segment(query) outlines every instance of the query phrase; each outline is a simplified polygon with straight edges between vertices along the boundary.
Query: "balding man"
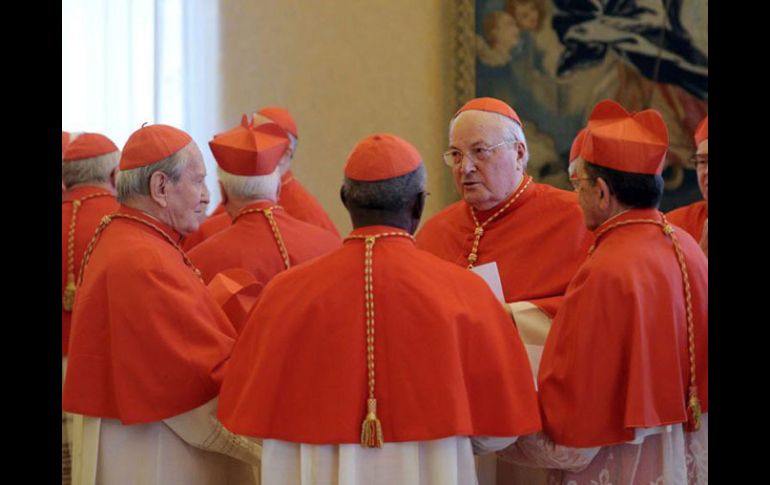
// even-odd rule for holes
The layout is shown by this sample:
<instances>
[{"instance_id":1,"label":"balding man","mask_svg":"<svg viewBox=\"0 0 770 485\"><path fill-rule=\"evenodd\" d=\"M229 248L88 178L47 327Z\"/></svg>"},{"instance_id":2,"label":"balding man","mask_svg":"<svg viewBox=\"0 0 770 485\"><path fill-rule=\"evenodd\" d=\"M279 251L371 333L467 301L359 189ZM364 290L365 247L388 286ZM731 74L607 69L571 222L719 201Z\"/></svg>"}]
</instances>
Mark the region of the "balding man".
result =
<instances>
[{"instance_id":1,"label":"balding man","mask_svg":"<svg viewBox=\"0 0 770 485\"><path fill-rule=\"evenodd\" d=\"M63 409L79 415L74 426L73 482L81 484L166 483L204 484L253 483L259 453L256 444L225 431L214 417L220 384L236 333L225 314L209 294L196 270L178 244L183 235L198 229L200 211L208 200L203 159L198 147L186 133L167 125L151 125L133 132L122 151L117 189L119 210L102 221L86 251L74 303L68 369L63 395Z\"/></svg>"},{"instance_id":2,"label":"balding man","mask_svg":"<svg viewBox=\"0 0 770 485\"><path fill-rule=\"evenodd\" d=\"M224 196L224 206L233 224L195 247L189 253L191 260L201 271L206 284L218 273L229 268L243 268L254 275L258 284L263 286L279 272L338 248L340 244L339 238L327 230L291 217L278 203L279 193L281 189L279 164L289 143L286 132L275 123L265 123L253 128L249 127L244 118L244 124L215 137L209 144L218 164L218 176Z\"/></svg>"}]
</instances>

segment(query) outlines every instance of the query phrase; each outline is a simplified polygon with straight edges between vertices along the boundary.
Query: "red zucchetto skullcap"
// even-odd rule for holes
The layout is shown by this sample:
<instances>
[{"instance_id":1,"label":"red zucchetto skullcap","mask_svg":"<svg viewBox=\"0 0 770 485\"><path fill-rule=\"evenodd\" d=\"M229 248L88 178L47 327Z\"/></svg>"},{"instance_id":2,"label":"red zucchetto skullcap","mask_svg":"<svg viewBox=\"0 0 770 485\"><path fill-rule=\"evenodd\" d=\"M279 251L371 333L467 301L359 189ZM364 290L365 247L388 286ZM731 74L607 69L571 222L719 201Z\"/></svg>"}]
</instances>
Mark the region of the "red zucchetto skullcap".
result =
<instances>
[{"instance_id":1,"label":"red zucchetto skullcap","mask_svg":"<svg viewBox=\"0 0 770 485\"><path fill-rule=\"evenodd\" d=\"M118 147L110 140L106 137L100 134L94 133L83 133L68 144L63 154L63 161L66 162L81 160L95 157L118 151Z\"/></svg>"},{"instance_id":2,"label":"red zucchetto skullcap","mask_svg":"<svg viewBox=\"0 0 770 485\"><path fill-rule=\"evenodd\" d=\"M209 143L210 148L219 166L226 172L234 175L245 176L259 176L271 174L277 167L289 144L288 136L283 128L275 123L265 123L256 127L250 127L246 115L243 115L242 122L240 126L215 136Z\"/></svg>"},{"instance_id":3,"label":"red zucchetto skullcap","mask_svg":"<svg viewBox=\"0 0 770 485\"><path fill-rule=\"evenodd\" d=\"M143 127L133 133L127 141L122 152L119 166L120 170L129 170L146 166L162 161L180 150L193 141L191 137L183 131L167 125L157 124Z\"/></svg>"},{"instance_id":4,"label":"red zucchetto skullcap","mask_svg":"<svg viewBox=\"0 0 770 485\"><path fill-rule=\"evenodd\" d=\"M522 124L519 117L513 108L506 103L498 99L489 97L484 97L480 98L476 98L469 101L456 112L453 118L458 116L460 113L471 110L476 110L497 113L513 120L521 126Z\"/></svg>"},{"instance_id":5,"label":"red zucchetto skullcap","mask_svg":"<svg viewBox=\"0 0 770 485\"><path fill-rule=\"evenodd\" d=\"M606 100L597 104L589 118L587 130L580 153L581 158L593 164L624 172L644 174L661 174L669 142L667 127L660 113L651 109L631 114L614 101Z\"/></svg>"},{"instance_id":6,"label":"red zucchetto skullcap","mask_svg":"<svg viewBox=\"0 0 770 485\"><path fill-rule=\"evenodd\" d=\"M708 114L699 124L696 129L694 134L694 138L696 147L703 141L708 139Z\"/></svg>"},{"instance_id":7,"label":"red zucchetto skullcap","mask_svg":"<svg viewBox=\"0 0 770 485\"><path fill-rule=\"evenodd\" d=\"M298 130L295 121L286 109L278 107L267 107L259 110L257 114L261 115L271 120L280 126L286 131L291 134L296 138L298 138Z\"/></svg>"},{"instance_id":8,"label":"red zucchetto skullcap","mask_svg":"<svg viewBox=\"0 0 770 485\"><path fill-rule=\"evenodd\" d=\"M367 182L383 181L405 175L417 169L422 164L422 158L414 146L401 138L390 134L382 133L368 136L359 142L353 149L347 159L344 169L344 176L351 180Z\"/></svg>"}]
</instances>

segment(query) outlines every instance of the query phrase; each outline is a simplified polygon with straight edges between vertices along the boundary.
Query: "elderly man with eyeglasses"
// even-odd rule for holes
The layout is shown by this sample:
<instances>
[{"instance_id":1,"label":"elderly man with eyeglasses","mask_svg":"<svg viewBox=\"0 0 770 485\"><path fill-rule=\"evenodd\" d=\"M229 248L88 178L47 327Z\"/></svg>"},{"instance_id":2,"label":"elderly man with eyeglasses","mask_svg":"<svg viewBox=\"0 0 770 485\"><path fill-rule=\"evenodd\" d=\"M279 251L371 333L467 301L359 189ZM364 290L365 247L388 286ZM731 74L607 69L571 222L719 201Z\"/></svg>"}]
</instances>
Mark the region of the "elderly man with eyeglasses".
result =
<instances>
[{"instance_id":1,"label":"elderly man with eyeglasses","mask_svg":"<svg viewBox=\"0 0 770 485\"><path fill-rule=\"evenodd\" d=\"M417 246L449 261L469 269L489 263L496 263L506 308L512 316L530 355L530 360L535 374L539 365L539 356L551 323L569 282L586 255L592 237L582 222L581 211L574 193L537 183L526 173L529 151L519 116L507 103L494 98L477 98L466 103L449 122L449 148L444 155L445 162L451 169L457 190L462 199L446 208L425 223L417 235ZM498 482L502 474L516 473L511 470L504 472L498 467ZM528 475L524 480L531 484L537 480Z\"/></svg>"},{"instance_id":2,"label":"elderly man with eyeglasses","mask_svg":"<svg viewBox=\"0 0 770 485\"><path fill-rule=\"evenodd\" d=\"M519 117L509 105L495 98L477 98L466 103L450 121L450 146L444 155L445 162L451 167L457 190L463 199L446 208L425 223L417 235L418 247L464 267L470 268L493 262L497 265L505 301L510 308L525 342L542 346L548 327L529 328L531 320L547 321L554 315L568 283L585 256L590 243L590 235L581 222L581 214L575 194L536 182L526 172L529 153Z\"/></svg>"},{"instance_id":3,"label":"elderly man with eyeglasses","mask_svg":"<svg viewBox=\"0 0 770 485\"><path fill-rule=\"evenodd\" d=\"M703 199L691 204L674 210L666 214L669 221L683 228L698 241L703 252L708 258L708 115L700 123L695 132L694 137L696 148L696 152L690 160L691 164L695 166L698 183Z\"/></svg>"}]
</instances>

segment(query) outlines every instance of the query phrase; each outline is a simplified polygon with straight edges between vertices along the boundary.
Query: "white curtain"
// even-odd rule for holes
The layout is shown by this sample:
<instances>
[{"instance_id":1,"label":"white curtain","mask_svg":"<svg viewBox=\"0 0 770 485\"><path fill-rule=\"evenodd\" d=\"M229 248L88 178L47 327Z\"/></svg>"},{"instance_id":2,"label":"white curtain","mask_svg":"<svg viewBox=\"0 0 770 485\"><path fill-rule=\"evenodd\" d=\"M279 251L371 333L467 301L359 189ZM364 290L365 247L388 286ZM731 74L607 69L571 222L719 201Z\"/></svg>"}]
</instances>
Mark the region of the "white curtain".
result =
<instances>
[{"instance_id":1,"label":"white curtain","mask_svg":"<svg viewBox=\"0 0 770 485\"><path fill-rule=\"evenodd\" d=\"M122 148L128 137L145 122L168 124L187 131L201 148L208 171L207 181L211 194L210 211L217 205L220 196L216 181L215 164L207 143L215 134L236 123L221 123L219 110L218 43L218 0L62 0L62 130L73 132L92 131L106 135Z\"/></svg>"}]
</instances>

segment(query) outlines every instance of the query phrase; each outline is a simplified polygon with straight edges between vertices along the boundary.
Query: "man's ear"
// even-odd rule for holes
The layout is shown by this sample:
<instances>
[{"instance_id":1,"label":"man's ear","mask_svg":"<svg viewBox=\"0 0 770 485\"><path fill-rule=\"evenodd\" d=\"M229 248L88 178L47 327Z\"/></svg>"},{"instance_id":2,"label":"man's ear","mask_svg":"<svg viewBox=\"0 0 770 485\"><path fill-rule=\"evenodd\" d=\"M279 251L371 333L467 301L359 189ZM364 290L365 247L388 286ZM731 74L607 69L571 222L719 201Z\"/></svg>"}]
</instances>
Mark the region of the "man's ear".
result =
<instances>
[{"instance_id":1,"label":"man's ear","mask_svg":"<svg viewBox=\"0 0 770 485\"><path fill-rule=\"evenodd\" d=\"M113 189L116 190L118 168L116 166L111 172L109 177L109 181Z\"/></svg>"},{"instance_id":2,"label":"man's ear","mask_svg":"<svg viewBox=\"0 0 770 485\"><path fill-rule=\"evenodd\" d=\"M427 197L427 191L421 191L417 196L413 205L412 210L412 218L419 222L420 219L424 210Z\"/></svg>"},{"instance_id":3,"label":"man's ear","mask_svg":"<svg viewBox=\"0 0 770 485\"><path fill-rule=\"evenodd\" d=\"M221 198L221 202L224 206L229 200L228 195L221 181L217 181L219 187Z\"/></svg>"},{"instance_id":4,"label":"man's ear","mask_svg":"<svg viewBox=\"0 0 770 485\"><path fill-rule=\"evenodd\" d=\"M611 191L609 186L603 178L597 176L596 182L596 186L599 190L600 208L605 209L609 206L610 200Z\"/></svg>"},{"instance_id":5,"label":"man's ear","mask_svg":"<svg viewBox=\"0 0 770 485\"><path fill-rule=\"evenodd\" d=\"M150 175L149 188L151 198L159 205L164 208L168 207L167 193L171 182L170 178L166 174L159 170Z\"/></svg>"},{"instance_id":6,"label":"man's ear","mask_svg":"<svg viewBox=\"0 0 770 485\"><path fill-rule=\"evenodd\" d=\"M516 159L516 165L520 170L524 171L524 162L527 150L527 149L523 142L518 142L516 145L517 158Z\"/></svg>"}]
</instances>

